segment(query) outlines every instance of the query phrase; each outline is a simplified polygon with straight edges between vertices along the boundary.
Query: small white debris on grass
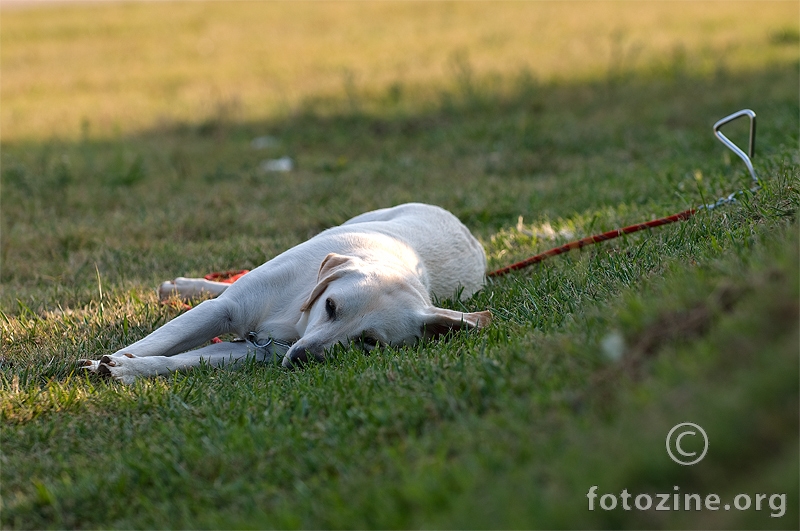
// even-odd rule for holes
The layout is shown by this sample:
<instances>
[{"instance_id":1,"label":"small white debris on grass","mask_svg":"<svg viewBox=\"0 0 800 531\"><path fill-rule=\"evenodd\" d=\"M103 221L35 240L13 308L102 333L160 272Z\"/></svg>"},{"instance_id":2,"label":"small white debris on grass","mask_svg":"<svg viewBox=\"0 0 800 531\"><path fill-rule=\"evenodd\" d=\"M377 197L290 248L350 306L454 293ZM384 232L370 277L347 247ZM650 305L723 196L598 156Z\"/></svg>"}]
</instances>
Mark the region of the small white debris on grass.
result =
<instances>
[{"instance_id":1,"label":"small white debris on grass","mask_svg":"<svg viewBox=\"0 0 800 531\"><path fill-rule=\"evenodd\" d=\"M267 172L291 172L294 168L294 162L292 158L287 156L281 157L282 158L265 160L260 163L260 170Z\"/></svg>"},{"instance_id":2,"label":"small white debris on grass","mask_svg":"<svg viewBox=\"0 0 800 531\"><path fill-rule=\"evenodd\" d=\"M605 358L609 361L614 363L619 362L622 358L626 349L625 339L619 331L614 330L607 334L602 340L600 345Z\"/></svg>"},{"instance_id":3,"label":"small white debris on grass","mask_svg":"<svg viewBox=\"0 0 800 531\"><path fill-rule=\"evenodd\" d=\"M526 227L522 216L519 216L516 228L519 233L545 240L553 240L559 237L563 237L569 239L574 237L574 232L567 227L563 227L557 230L553 228L550 222L546 222L536 226Z\"/></svg>"},{"instance_id":4,"label":"small white debris on grass","mask_svg":"<svg viewBox=\"0 0 800 531\"><path fill-rule=\"evenodd\" d=\"M274 147L278 147L279 143L278 139L272 136L261 136L253 139L250 144L251 149L258 150Z\"/></svg>"}]
</instances>

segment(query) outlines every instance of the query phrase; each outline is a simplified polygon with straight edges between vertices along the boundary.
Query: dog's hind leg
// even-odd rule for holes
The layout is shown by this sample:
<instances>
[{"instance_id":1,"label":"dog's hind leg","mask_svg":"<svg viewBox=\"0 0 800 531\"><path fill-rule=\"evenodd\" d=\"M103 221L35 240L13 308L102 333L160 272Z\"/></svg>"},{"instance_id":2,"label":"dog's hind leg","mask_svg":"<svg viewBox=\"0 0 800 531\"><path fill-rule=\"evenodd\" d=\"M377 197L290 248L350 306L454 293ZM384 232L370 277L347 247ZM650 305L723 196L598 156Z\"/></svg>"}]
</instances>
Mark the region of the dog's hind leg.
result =
<instances>
[{"instance_id":1,"label":"dog's hind leg","mask_svg":"<svg viewBox=\"0 0 800 531\"><path fill-rule=\"evenodd\" d=\"M217 297L231 285L230 283L219 282L207 280L203 278L194 278L178 277L176 279L162 283L158 290L159 299L164 301L176 296L184 301L188 301L206 296Z\"/></svg>"}]
</instances>

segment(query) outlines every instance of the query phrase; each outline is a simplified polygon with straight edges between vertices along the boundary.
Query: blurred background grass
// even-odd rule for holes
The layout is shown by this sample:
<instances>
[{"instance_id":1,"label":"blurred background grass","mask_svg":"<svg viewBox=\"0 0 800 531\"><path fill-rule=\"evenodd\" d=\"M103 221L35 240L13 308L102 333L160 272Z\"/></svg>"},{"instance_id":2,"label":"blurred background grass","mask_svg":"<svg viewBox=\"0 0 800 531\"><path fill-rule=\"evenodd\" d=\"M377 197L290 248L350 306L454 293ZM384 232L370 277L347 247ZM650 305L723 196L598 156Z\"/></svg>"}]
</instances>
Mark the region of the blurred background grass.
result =
<instances>
[{"instance_id":1,"label":"blurred background grass","mask_svg":"<svg viewBox=\"0 0 800 531\"><path fill-rule=\"evenodd\" d=\"M673 2L250 2L118 3L53 5L15 4L3 9L0 37L1 98L0 127L4 141L53 138L108 137L177 122L196 123L222 116L232 119L262 120L324 105L330 99L344 99L380 114L418 108L438 99L441 90L480 79L492 78L501 92L508 79L525 70L542 81L605 79L634 75L660 75L668 69L707 74L724 69L741 74L796 58L797 6L795 2Z\"/></svg>"}]
</instances>

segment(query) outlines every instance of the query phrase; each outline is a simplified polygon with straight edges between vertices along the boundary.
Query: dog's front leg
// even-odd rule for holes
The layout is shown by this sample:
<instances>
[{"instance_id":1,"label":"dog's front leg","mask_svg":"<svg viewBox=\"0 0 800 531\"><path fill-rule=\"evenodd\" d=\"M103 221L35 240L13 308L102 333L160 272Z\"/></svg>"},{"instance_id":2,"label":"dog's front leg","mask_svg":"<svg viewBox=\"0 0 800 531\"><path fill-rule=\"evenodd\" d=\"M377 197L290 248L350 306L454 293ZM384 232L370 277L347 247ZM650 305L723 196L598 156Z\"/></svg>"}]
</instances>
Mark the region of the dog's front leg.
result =
<instances>
[{"instance_id":1,"label":"dog's front leg","mask_svg":"<svg viewBox=\"0 0 800 531\"><path fill-rule=\"evenodd\" d=\"M192 309L170 321L144 338L120 350L109 356L104 356L101 361L82 361L82 366L93 372L98 370L102 361L107 359L118 358L127 355L138 357L163 356L171 356L197 347L217 336L232 331L233 316L235 315L235 304L227 299L212 299L204 302Z\"/></svg>"},{"instance_id":2,"label":"dog's front leg","mask_svg":"<svg viewBox=\"0 0 800 531\"><path fill-rule=\"evenodd\" d=\"M116 352L111 356L119 356L127 353L138 357L157 356L169 356L183 352L199 346L215 337L232 331L232 325L234 313L234 303L225 299L212 299L204 302L170 321L141 340Z\"/></svg>"},{"instance_id":3,"label":"dog's front leg","mask_svg":"<svg viewBox=\"0 0 800 531\"><path fill-rule=\"evenodd\" d=\"M212 344L202 348L171 356L160 356L138 357L128 354L118 357L103 356L97 372L126 384L133 383L137 377L146 377L160 375L168 375L175 372L183 371L206 364L215 367L234 365L250 357L258 361L265 361L272 358L272 353L264 349L258 349L243 341L238 342L225 342Z\"/></svg>"}]
</instances>

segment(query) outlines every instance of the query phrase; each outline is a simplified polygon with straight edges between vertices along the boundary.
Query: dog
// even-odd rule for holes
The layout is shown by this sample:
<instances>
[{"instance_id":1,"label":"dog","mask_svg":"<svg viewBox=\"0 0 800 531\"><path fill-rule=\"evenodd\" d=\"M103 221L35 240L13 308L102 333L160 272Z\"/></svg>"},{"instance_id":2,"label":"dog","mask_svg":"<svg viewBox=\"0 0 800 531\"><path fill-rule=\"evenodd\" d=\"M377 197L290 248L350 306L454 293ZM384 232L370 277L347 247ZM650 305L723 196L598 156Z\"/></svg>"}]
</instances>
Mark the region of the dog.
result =
<instances>
[{"instance_id":1,"label":"dog","mask_svg":"<svg viewBox=\"0 0 800 531\"><path fill-rule=\"evenodd\" d=\"M490 311L466 313L435 307L431 298L469 297L482 288L487 265L483 246L453 214L439 207L416 202L364 213L323 232L269 260L231 284L183 277L165 283L158 289L162 298L176 295L186 299L203 294L214 296L175 318L146 337L98 361L81 360L81 367L129 384L139 377L164 375L205 364L222 367L252 356L260 361L281 361L286 368L312 361L323 361L333 345L356 343L368 352L382 345L404 346L457 329L483 328L492 321ZM243 339L214 343L197 349L219 335L233 333Z\"/></svg>"}]
</instances>

